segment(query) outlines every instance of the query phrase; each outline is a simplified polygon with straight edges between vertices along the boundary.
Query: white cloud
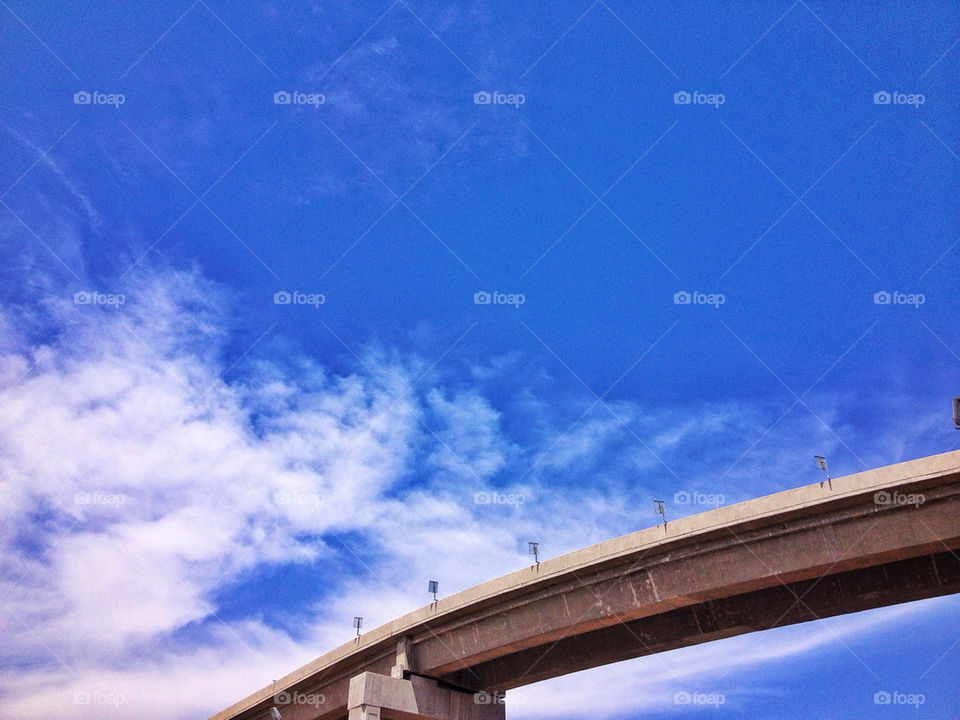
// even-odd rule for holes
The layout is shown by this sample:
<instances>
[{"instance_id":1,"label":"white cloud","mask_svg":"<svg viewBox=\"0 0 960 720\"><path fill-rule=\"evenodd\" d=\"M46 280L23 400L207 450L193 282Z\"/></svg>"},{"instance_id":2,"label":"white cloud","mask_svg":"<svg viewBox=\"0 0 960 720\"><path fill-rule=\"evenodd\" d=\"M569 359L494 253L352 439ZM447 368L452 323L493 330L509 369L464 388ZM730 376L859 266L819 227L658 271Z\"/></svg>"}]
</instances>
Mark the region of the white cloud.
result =
<instances>
[{"instance_id":1,"label":"white cloud","mask_svg":"<svg viewBox=\"0 0 960 720\"><path fill-rule=\"evenodd\" d=\"M229 298L194 273L155 272L130 283L124 308L75 307L63 298L44 302L42 322L0 347L0 533L6 566L0 580L0 662L8 669L0 683L7 717L85 718L101 715L102 707L73 703L74 693L122 694L125 717L192 717L216 711L350 637L349 618L361 613L372 628L426 602L426 579L439 579L444 595L529 564L524 542L537 538L548 557L656 522L647 504L653 477L671 477L633 435L636 431L669 466L716 475L776 417L769 408L738 405L689 409L647 409L625 402L611 404L619 420L599 406L553 448L554 441L593 400L545 402L523 387L501 408L483 393L483 382L496 382L498 367L510 373L519 358L490 362L469 388L452 381L410 389L424 362L370 351L357 373L338 377L308 359L273 361L268 341L224 382L223 340L229 336ZM311 563L330 592L319 598L305 588L300 603L278 618L256 607L223 622L218 592L265 566L288 568ZM786 420L781 432L746 458L731 487L759 469L798 473L791 457L807 454L815 419ZM591 675L597 693L536 704L562 715L634 708L633 696L603 691L615 682L636 683L618 666ZM685 651L682 671L669 655L644 661L646 683L667 684L692 673L707 677L717 656L707 647ZM835 641L821 632L795 632L786 645L744 639L735 654L751 662L779 653L807 652ZM531 422L524 440L510 436L503 421L512 401ZM494 488L524 498L511 504L476 505L473 492ZM38 317L5 307L1 325L23 327ZM840 632L867 632L873 625L852 619ZM748 491L783 482L787 474L755 482Z\"/></svg>"},{"instance_id":2,"label":"white cloud","mask_svg":"<svg viewBox=\"0 0 960 720\"><path fill-rule=\"evenodd\" d=\"M210 317L183 315L185 276L173 275L163 291L157 284L145 286L123 315L86 307L76 310L75 325L50 357L41 351L37 369L23 381L1 390L0 438L6 450L0 460L4 541L9 544L29 534L42 555L16 558L26 577L4 576L0 590L26 624L7 628L19 641L4 652L43 655L46 648L58 654L102 658L207 617L213 608L207 598L211 586L261 562L293 562L314 556L318 549L297 539L300 534L365 524L365 503L404 472L406 450L417 410L359 378L327 380L320 392L301 394L292 386L282 392L275 381L270 387L276 414L255 427L245 403L256 396L256 386L223 384L203 342ZM4 356L2 364L23 371L33 359L22 354Z\"/></svg>"},{"instance_id":3,"label":"white cloud","mask_svg":"<svg viewBox=\"0 0 960 720\"><path fill-rule=\"evenodd\" d=\"M485 399L475 394L459 394L448 401L438 389L434 388L427 393L427 403L439 423L439 429L435 431L442 444L431 456L428 462L454 475L461 475L466 471L471 478L480 481L489 478L505 467L508 449L499 429L499 413L493 409Z\"/></svg>"}]
</instances>

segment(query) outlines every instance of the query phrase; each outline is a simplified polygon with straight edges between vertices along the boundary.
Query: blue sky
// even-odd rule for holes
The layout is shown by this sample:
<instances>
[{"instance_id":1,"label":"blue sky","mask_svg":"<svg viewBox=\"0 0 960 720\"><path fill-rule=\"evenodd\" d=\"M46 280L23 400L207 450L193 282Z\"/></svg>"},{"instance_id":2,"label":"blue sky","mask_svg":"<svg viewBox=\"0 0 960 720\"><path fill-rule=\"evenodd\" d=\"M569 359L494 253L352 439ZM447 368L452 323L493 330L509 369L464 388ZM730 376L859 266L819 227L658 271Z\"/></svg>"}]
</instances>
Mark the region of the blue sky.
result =
<instances>
[{"instance_id":1,"label":"blue sky","mask_svg":"<svg viewBox=\"0 0 960 720\"><path fill-rule=\"evenodd\" d=\"M426 579L439 578L443 595L522 567L531 538L550 556L654 524L652 500L665 497L672 518L710 508L676 501L683 491L730 503L820 480L811 456L824 453L835 476L959 447L948 404L958 390L960 115L960 8L953 4L563 2L559 3L313 2L32 3L2 0L0 10L0 396L0 528L6 561L0 576L0 701L4 718L204 717L348 639L354 614L373 627L426 602ZM511 717L741 717L958 716L958 600L945 598L760 633L568 676L510 693ZM877 707L872 697L882 691L924 695L920 707ZM676 704L677 692L723 694L722 708ZM493 491L513 501L478 504Z\"/></svg>"}]
</instances>

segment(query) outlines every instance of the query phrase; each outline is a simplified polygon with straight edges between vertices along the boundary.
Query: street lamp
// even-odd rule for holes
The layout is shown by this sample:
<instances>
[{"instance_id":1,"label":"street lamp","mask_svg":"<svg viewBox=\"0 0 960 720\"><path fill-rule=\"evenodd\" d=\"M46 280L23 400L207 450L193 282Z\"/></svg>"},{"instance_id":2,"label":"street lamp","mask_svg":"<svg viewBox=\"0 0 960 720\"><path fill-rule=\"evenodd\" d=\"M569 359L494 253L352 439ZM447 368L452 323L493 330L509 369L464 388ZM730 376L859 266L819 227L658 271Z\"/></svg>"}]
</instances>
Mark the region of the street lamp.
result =
<instances>
[{"instance_id":1,"label":"street lamp","mask_svg":"<svg viewBox=\"0 0 960 720\"><path fill-rule=\"evenodd\" d=\"M827 463L824 456L816 455L815 460L818 468L825 472L826 480L829 484L832 489L832 482L828 472ZM820 487L823 487L823 481L820 482Z\"/></svg>"}]
</instances>

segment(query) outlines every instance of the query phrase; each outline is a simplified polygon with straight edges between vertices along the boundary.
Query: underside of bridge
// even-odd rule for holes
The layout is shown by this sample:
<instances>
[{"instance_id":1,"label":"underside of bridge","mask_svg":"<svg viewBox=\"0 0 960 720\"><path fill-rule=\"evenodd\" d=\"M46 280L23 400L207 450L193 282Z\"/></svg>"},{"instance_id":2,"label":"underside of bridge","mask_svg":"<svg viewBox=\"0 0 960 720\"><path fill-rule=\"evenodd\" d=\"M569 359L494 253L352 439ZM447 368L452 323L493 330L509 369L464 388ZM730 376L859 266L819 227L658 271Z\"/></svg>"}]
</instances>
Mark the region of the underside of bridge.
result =
<instances>
[{"instance_id":1,"label":"underside of bridge","mask_svg":"<svg viewBox=\"0 0 960 720\"><path fill-rule=\"evenodd\" d=\"M459 685L507 689L610 663L747 633L921 599L960 592L960 559L952 551L943 552L829 575L820 579L799 581L742 594L709 601L622 623L530 648L445 675L444 679Z\"/></svg>"},{"instance_id":2,"label":"underside of bridge","mask_svg":"<svg viewBox=\"0 0 960 720\"><path fill-rule=\"evenodd\" d=\"M287 701L278 705L284 720L356 720L429 718L467 720L496 720L503 717L502 691L597 666L746 633L952 593L960 592L960 454L953 452L835 479L832 486L800 488L687 518L584 549L466 591L404 617L334 651L280 681ZM278 696L266 689L218 715L213 720L268 719ZM312 704L289 701L298 695L323 699Z\"/></svg>"}]
</instances>

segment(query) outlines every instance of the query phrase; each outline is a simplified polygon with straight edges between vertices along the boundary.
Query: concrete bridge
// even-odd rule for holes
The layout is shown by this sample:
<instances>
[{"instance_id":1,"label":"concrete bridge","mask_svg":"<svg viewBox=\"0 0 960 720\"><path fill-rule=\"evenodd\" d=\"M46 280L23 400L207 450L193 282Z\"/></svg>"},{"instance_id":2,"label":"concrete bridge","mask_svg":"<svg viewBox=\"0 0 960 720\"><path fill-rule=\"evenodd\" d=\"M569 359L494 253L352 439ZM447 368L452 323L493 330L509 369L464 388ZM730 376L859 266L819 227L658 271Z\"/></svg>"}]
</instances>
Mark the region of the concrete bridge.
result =
<instances>
[{"instance_id":1,"label":"concrete bridge","mask_svg":"<svg viewBox=\"0 0 960 720\"><path fill-rule=\"evenodd\" d=\"M503 719L503 692L512 688L596 666L740 634L960 591L960 466L960 450L896 464L782 492L695 515L603 542L478 585L405 615L331 651L214 716L211 720L267 720L274 705L284 720L373 720L377 718L463 720Z\"/></svg>"}]
</instances>

